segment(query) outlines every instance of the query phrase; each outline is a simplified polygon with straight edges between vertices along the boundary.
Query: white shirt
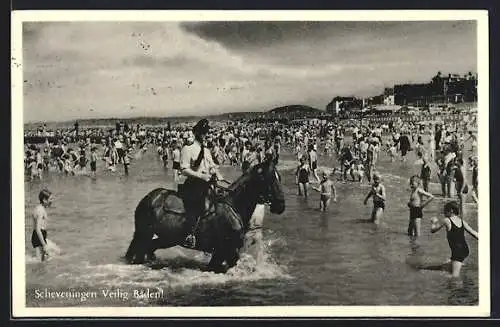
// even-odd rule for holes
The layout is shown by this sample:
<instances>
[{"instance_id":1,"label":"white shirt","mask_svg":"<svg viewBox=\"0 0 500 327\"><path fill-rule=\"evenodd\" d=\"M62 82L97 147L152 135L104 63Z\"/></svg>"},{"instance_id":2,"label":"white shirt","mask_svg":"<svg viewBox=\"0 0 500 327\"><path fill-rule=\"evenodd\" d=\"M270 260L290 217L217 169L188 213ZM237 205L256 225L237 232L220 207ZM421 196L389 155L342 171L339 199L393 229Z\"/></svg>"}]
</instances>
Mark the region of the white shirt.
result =
<instances>
[{"instance_id":1,"label":"white shirt","mask_svg":"<svg viewBox=\"0 0 500 327\"><path fill-rule=\"evenodd\" d=\"M211 168L215 168L216 166L213 160L209 149L204 148L204 157L201 161L199 167L194 167L194 164L199 155L201 150L201 146L198 141L194 141L193 144L184 146L181 151L181 169L187 169L189 168L197 172L209 173Z\"/></svg>"}]
</instances>

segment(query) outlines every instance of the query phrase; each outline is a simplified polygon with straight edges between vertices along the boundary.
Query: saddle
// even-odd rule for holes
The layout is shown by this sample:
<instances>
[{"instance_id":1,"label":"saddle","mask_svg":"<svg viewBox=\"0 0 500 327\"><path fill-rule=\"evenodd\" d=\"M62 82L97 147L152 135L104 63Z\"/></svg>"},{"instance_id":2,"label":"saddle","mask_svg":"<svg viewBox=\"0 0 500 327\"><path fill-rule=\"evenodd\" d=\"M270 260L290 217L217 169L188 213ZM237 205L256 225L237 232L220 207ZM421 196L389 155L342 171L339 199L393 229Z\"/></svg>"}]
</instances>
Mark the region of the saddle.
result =
<instances>
[{"instance_id":1,"label":"saddle","mask_svg":"<svg viewBox=\"0 0 500 327\"><path fill-rule=\"evenodd\" d=\"M187 213L184 206L184 194L183 184L179 184L177 190L168 190L169 194L165 198L163 205L163 211L173 213L179 215L183 215ZM205 217L215 212L215 205L217 202L217 200L221 198L222 194L211 188L213 191L209 192L209 196L207 197L208 205L206 209L200 218Z\"/></svg>"}]
</instances>

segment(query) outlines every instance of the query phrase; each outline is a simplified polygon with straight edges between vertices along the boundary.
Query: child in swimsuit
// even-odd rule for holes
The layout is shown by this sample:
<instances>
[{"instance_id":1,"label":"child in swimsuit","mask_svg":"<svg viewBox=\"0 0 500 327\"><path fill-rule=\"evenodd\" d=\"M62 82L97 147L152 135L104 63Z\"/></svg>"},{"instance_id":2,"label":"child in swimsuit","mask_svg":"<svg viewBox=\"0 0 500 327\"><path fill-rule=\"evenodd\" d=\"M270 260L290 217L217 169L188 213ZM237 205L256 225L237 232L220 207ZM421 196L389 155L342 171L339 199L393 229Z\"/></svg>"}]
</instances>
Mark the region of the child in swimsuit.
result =
<instances>
[{"instance_id":1,"label":"child in swimsuit","mask_svg":"<svg viewBox=\"0 0 500 327\"><path fill-rule=\"evenodd\" d=\"M356 167L357 172L358 182L363 183L364 175L364 167L363 163L359 160L357 160Z\"/></svg>"},{"instance_id":2,"label":"child in swimsuit","mask_svg":"<svg viewBox=\"0 0 500 327\"><path fill-rule=\"evenodd\" d=\"M422 155L422 165L421 169L420 176L422 182L422 186L424 190L424 191L428 192L428 189L431 176L431 169L426 155Z\"/></svg>"},{"instance_id":3,"label":"child in swimsuit","mask_svg":"<svg viewBox=\"0 0 500 327\"><path fill-rule=\"evenodd\" d=\"M125 176L128 176L129 174L128 168L130 164L131 159L130 148L126 148L124 151L123 161L124 171Z\"/></svg>"},{"instance_id":4,"label":"child in swimsuit","mask_svg":"<svg viewBox=\"0 0 500 327\"><path fill-rule=\"evenodd\" d=\"M471 194L474 201L476 204L478 201L478 163L477 158L476 158L470 157L472 158L469 158L470 163L472 172L472 190Z\"/></svg>"},{"instance_id":5,"label":"child in swimsuit","mask_svg":"<svg viewBox=\"0 0 500 327\"><path fill-rule=\"evenodd\" d=\"M315 190L321 193L320 200L320 211L326 212L326 211L328 207L333 193L333 201L335 202L337 201L336 196L337 194L336 189L333 182L328 178L328 174L325 170L322 174L322 180L319 187L311 187Z\"/></svg>"},{"instance_id":6,"label":"child in swimsuit","mask_svg":"<svg viewBox=\"0 0 500 327\"><path fill-rule=\"evenodd\" d=\"M301 157L299 166L297 167L296 174L296 182L298 186L298 195L301 196L302 192L307 199L308 194L307 189L308 191L309 179L310 171L309 166L304 158L302 158Z\"/></svg>"},{"instance_id":7,"label":"child in swimsuit","mask_svg":"<svg viewBox=\"0 0 500 327\"><path fill-rule=\"evenodd\" d=\"M372 187L370 191L364 201L365 206L369 198L373 196L373 207L371 215L371 221L376 224L379 224L385 209L385 204L386 196L385 187L380 183L381 179L379 173L373 173L373 182Z\"/></svg>"},{"instance_id":8,"label":"child in swimsuit","mask_svg":"<svg viewBox=\"0 0 500 327\"><path fill-rule=\"evenodd\" d=\"M444 205L444 219L440 222L435 216L432 220L431 233L434 233L440 230L441 228L446 227L448 243L451 251L451 273L453 277L458 277L464 260L469 256L469 249L465 237L464 231L466 231L477 240L478 238L478 233L467 224L459 215L460 209L459 204L455 201L450 201Z\"/></svg>"},{"instance_id":9,"label":"child in swimsuit","mask_svg":"<svg viewBox=\"0 0 500 327\"><path fill-rule=\"evenodd\" d=\"M96 149L97 148L93 147L91 149L90 161L90 165L92 177L96 175L96 171L97 159Z\"/></svg>"},{"instance_id":10,"label":"child in swimsuit","mask_svg":"<svg viewBox=\"0 0 500 327\"><path fill-rule=\"evenodd\" d=\"M410 211L409 218L408 232L408 236L413 236L417 237L420 236L420 232L421 220L423 217L423 213L422 209L427 205L434 199L433 195L427 192L420 187L420 178L417 176L412 176L410 179L410 184L411 192L409 201L408 206ZM427 197L427 201L423 202L423 197Z\"/></svg>"},{"instance_id":11,"label":"child in swimsuit","mask_svg":"<svg viewBox=\"0 0 500 327\"><path fill-rule=\"evenodd\" d=\"M317 163L317 153L313 146L314 145L309 145L309 152L308 152L310 167L311 172L312 170L313 175L316 179L318 183L320 183L320 179L317 173L318 164Z\"/></svg>"},{"instance_id":12,"label":"child in swimsuit","mask_svg":"<svg viewBox=\"0 0 500 327\"><path fill-rule=\"evenodd\" d=\"M79 161L78 159L79 163L80 171L83 173L87 172L86 171L86 167L87 161L86 154L84 149L83 148L80 152Z\"/></svg>"},{"instance_id":13,"label":"child in swimsuit","mask_svg":"<svg viewBox=\"0 0 500 327\"><path fill-rule=\"evenodd\" d=\"M456 161L454 172L455 183L455 187L456 193L460 201L460 206L462 211L464 206L466 200L466 196L468 192L468 186L466 182L466 171L464 166L464 162L462 158L458 158Z\"/></svg>"}]
</instances>

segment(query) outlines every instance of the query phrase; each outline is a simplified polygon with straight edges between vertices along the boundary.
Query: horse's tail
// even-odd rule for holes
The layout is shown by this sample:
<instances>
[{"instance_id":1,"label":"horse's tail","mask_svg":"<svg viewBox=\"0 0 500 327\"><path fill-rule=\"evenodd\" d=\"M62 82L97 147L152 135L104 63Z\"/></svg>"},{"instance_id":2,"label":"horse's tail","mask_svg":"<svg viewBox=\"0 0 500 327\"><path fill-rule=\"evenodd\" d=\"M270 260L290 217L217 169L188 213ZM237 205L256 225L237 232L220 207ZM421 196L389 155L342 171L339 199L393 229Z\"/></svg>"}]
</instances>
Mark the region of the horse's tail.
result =
<instances>
[{"instance_id":1,"label":"horse's tail","mask_svg":"<svg viewBox=\"0 0 500 327\"><path fill-rule=\"evenodd\" d=\"M154 234L155 216L155 204L162 193L167 192L167 190L162 188L157 188L146 195L139 203L135 211L135 215L134 219L135 227L133 238L125 255L126 260L131 263L143 263L149 260L153 256L152 239Z\"/></svg>"}]
</instances>

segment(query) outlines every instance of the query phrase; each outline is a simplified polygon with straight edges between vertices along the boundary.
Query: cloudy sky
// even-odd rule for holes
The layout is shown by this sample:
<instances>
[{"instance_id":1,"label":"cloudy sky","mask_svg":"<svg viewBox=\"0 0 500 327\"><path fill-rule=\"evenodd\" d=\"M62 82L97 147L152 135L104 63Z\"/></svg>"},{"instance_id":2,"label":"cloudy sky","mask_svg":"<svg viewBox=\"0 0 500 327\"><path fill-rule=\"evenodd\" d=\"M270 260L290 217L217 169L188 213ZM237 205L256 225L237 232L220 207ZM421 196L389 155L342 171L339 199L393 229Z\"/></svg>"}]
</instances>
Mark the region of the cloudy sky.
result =
<instances>
[{"instance_id":1,"label":"cloudy sky","mask_svg":"<svg viewBox=\"0 0 500 327\"><path fill-rule=\"evenodd\" d=\"M381 93L384 87L406 82L426 82L438 71L463 73L477 70L476 23L465 21L434 22L166 22L32 22L23 24L24 121L62 121L80 118L189 115L194 114L246 111L262 111L289 104L304 104L323 109L335 95L371 96Z\"/></svg>"}]
</instances>

